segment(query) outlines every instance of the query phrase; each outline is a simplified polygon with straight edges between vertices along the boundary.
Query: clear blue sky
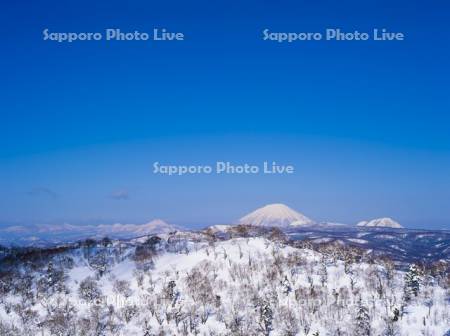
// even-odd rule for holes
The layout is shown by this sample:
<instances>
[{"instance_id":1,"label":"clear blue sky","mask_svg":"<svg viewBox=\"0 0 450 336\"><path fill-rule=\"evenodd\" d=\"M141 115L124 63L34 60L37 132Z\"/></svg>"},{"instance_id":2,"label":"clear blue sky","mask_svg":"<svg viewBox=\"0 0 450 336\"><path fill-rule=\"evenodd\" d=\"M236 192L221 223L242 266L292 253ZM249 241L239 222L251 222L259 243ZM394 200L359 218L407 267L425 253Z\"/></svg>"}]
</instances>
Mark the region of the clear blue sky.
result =
<instances>
[{"instance_id":1,"label":"clear blue sky","mask_svg":"<svg viewBox=\"0 0 450 336\"><path fill-rule=\"evenodd\" d=\"M283 202L314 219L353 223L360 220L389 215L408 227L450 228L450 6L446 0L431 4L421 1L194 1L55 1L4 3L1 13L0 168L0 225L36 223L103 223L118 222L139 223L158 217L183 225L199 225L233 221L254 208L273 202ZM258 163L268 159L296 165L296 174L289 176L227 176L219 175L171 177L152 175L151 168L153 161L177 164L212 164L217 160ZM346 31L370 31L376 27L406 33L404 42L306 42L287 45L261 40L262 30L268 28L274 31L320 31L334 26ZM126 31L166 28L186 34L186 41L174 43L136 42L78 42L62 44L42 40L42 29L58 32L100 31L116 27Z\"/></svg>"}]
</instances>

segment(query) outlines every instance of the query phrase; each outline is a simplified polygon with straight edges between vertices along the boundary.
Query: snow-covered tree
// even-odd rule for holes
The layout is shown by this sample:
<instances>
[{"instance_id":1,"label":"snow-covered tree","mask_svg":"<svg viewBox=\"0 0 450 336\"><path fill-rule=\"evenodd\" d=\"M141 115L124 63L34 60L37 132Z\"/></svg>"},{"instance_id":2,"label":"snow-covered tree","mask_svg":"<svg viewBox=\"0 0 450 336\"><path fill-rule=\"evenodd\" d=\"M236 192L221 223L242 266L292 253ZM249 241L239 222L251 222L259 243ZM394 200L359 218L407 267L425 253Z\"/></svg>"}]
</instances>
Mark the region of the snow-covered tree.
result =
<instances>
[{"instance_id":1,"label":"snow-covered tree","mask_svg":"<svg viewBox=\"0 0 450 336\"><path fill-rule=\"evenodd\" d=\"M101 250L94 254L89 256L88 261L89 261L89 265L96 271L99 277L103 276L106 271L107 271L109 264L108 256L106 251L105 250Z\"/></svg>"},{"instance_id":2,"label":"snow-covered tree","mask_svg":"<svg viewBox=\"0 0 450 336\"><path fill-rule=\"evenodd\" d=\"M397 321L394 319L385 319L384 322L384 328L382 331L382 336L399 336L399 333L398 326L395 322Z\"/></svg>"},{"instance_id":3,"label":"snow-covered tree","mask_svg":"<svg viewBox=\"0 0 450 336\"><path fill-rule=\"evenodd\" d=\"M72 336L76 336L76 316L77 310L73 304L70 301L67 300L63 301L58 302L50 308L51 313L46 316L48 317L44 320L43 325L45 328L49 330L51 335Z\"/></svg>"},{"instance_id":4,"label":"snow-covered tree","mask_svg":"<svg viewBox=\"0 0 450 336\"><path fill-rule=\"evenodd\" d=\"M412 298L413 294L416 298L418 296L420 288L420 272L418 268L415 264L411 264L408 271L405 275L404 280L404 296L406 301L408 301Z\"/></svg>"},{"instance_id":5,"label":"snow-covered tree","mask_svg":"<svg viewBox=\"0 0 450 336\"><path fill-rule=\"evenodd\" d=\"M323 255L320 263L320 267L319 271L320 281L323 287L327 282L328 280L328 273L327 269L326 260L325 256Z\"/></svg>"},{"instance_id":6,"label":"snow-covered tree","mask_svg":"<svg viewBox=\"0 0 450 336\"><path fill-rule=\"evenodd\" d=\"M292 291L292 287L286 275L281 283L282 291L285 295L287 295Z\"/></svg>"},{"instance_id":7,"label":"snow-covered tree","mask_svg":"<svg viewBox=\"0 0 450 336\"><path fill-rule=\"evenodd\" d=\"M98 254L103 253L107 273L100 278L98 270L84 258L84 247L78 244L71 250L44 250L11 259L15 262L0 263L0 335L11 336L27 335L62 336L106 336L125 335L156 336L170 335L179 336L312 336L355 336L396 336L414 334L413 330L425 336L444 335L450 318L447 282L448 272L442 263L432 269L430 265L413 266L406 274L397 269L398 265L388 260L380 261L374 256L369 262L352 250L338 244L331 245L321 244L320 250L311 250L311 244L274 242L268 239L269 229L261 230L261 237L252 237L259 231L249 228L249 236L234 238L223 236L211 245L209 238L195 232L168 235L176 238L171 246L167 242L168 237L144 241L145 237L134 240L93 243L88 257L92 262ZM140 261L148 260L148 251L154 264L151 270L142 269ZM181 250L172 249L182 240L190 255L180 254ZM404 287L415 303L402 301ZM112 292L121 295L102 302L103 295ZM55 290L61 285L66 286L67 292ZM79 299L96 303L87 305Z\"/></svg>"},{"instance_id":8,"label":"snow-covered tree","mask_svg":"<svg viewBox=\"0 0 450 336\"><path fill-rule=\"evenodd\" d=\"M78 289L78 293L81 299L86 300L84 301L92 302L99 299L101 297L102 293L95 279L89 276L90 277L88 277L81 281Z\"/></svg>"},{"instance_id":9,"label":"snow-covered tree","mask_svg":"<svg viewBox=\"0 0 450 336\"><path fill-rule=\"evenodd\" d=\"M115 280L113 284L113 290L116 294L124 296L126 298L130 297L132 294L133 293L131 288L130 285L129 281L125 280Z\"/></svg>"},{"instance_id":10,"label":"snow-covered tree","mask_svg":"<svg viewBox=\"0 0 450 336\"><path fill-rule=\"evenodd\" d=\"M371 330L370 317L368 311L368 309L363 305L361 297L359 297L359 298L356 310L355 321L354 336L370 336L371 334Z\"/></svg>"},{"instance_id":11,"label":"snow-covered tree","mask_svg":"<svg viewBox=\"0 0 450 336\"><path fill-rule=\"evenodd\" d=\"M260 331L263 335L268 336L273 329L273 312L269 302L266 300L262 302L261 303L259 309L259 326Z\"/></svg>"},{"instance_id":12,"label":"snow-covered tree","mask_svg":"<svg viewBox=\"0 0 450 336\"><path fill-rule=\"evenodd\" d=\"M282 327L283 335L288 336L293 336L297 335L300 329L298 319L296 315L294 310L289 307L285 306L282 306L281 308L280 306L279 317Z\"/></svg>"},{"instance_id":13,"label":"snow-covered tree","mask_svg":"<svg viewBox=\"0 0 450 336\"><path fill-rule=\"evenodd\" d=\"M56 292L64 292L66 289L65 284L66 276L64 272L61 268L54 266L53 261L48 261L47 268L45 272L38 282L38 287L41 293L45 293L46 294L51 295Z\"/></svg>"}]
</instances>

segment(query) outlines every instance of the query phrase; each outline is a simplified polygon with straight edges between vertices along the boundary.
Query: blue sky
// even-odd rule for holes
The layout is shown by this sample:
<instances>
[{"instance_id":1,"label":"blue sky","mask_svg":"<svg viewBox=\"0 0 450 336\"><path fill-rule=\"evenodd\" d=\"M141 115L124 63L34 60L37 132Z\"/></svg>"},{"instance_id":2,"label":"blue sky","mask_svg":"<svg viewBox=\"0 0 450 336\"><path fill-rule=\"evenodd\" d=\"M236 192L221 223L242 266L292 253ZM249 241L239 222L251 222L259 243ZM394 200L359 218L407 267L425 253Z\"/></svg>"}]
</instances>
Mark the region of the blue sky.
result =
<instances>
[{"instance_id":1,"label":"blue sky","mask_svg":"<svg viewBox=\"0 0 450 336\"><path fill-rule=\"evenodd\" d=\"M58 2L45 1L38 3L7 3L2 13L1 95L0 152L0 225L36 223L77 223L142 222L159 217L178 224L195 225L232 221L257 207L274 202L283 202L312 218L351 223L380 216L392 216L407 227L450 228L450 95L449 4L442 0L432 5L417 1L340 1L307 2L303 1L192 2L116 1L80 1ZM151 168L154 161L176 164L211 164L218 160L257 163L267 160L296 165L296 174L287 176L198 175L175 177L153 175ZM376 27L406 33L404 42L342 42L322 41L282 44L261 40L262 30L268 28L274 31L320 31L334 26L346 31L370 31ZM186 41L173 43L137 42L78 42L62 44L42 40L42 29L58 32L102 31L112 27L127 31L160 28L184 32Z\"/></svg>"}]
</instances>

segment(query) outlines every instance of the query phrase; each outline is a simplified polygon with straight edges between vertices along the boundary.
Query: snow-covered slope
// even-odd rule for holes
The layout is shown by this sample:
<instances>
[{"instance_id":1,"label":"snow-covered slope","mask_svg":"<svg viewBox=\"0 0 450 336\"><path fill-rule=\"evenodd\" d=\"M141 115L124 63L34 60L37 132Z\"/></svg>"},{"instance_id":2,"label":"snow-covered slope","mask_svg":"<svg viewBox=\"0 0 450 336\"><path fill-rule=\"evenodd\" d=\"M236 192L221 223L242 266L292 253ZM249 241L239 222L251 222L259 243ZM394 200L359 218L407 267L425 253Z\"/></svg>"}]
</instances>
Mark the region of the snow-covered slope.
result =
<instances>
[{"instance_id":1,"label":"snow-covered slope","mask_svg":"<svg viewBox=\"0 0 450 336\"><path fill-rule=\"evenodd\" d=\"M257 226L289 227L290 226L301 226L315 223L311 219L296 211L283 204L270 204L258 209L243 217L239 221L240 224L245 224Z\"/></svg>"},{"instance_id":2,"label":"snow-covered slope","mask_svg":"<svg viewBox=\"0 0 450 336\"><path fill-rule=\"evenodd\" d=\"M0 273L2 295L0 302L0 335L69 335L140 336L144 335L205 336L247 335L251 336L322 335L396 335L403 336L420 335L441 336L446 332L450 315L447 304L448 296L444 284L445 277L427 278L414 265L406 278L404 272L394 270L390 264L356 262L354 258L343 260L336 259L337 253L322 254L308 249L299 249L262 238L239 238L213 243L196 239L183 242L183 232L164 240L151 239L140 244L114 242L110 245L85 246L59 254L45 260L45 253L39 257L40 263L14 263L10 275ZM410 295L406 301L404 294Z\"/></svg>"},{"instance_id":3,"label":"snow-covered slope","mask_svg":"<svg viewBox=\"0 0 450 336\"><path fill-rule=\"evenodd\" d=\"M384 218L379 218L368 221L362 221L357 224L357 226L362 227L376 227L397 228L402 228L404 227L391 218L386 217Z\"/></svg>"}]
</instances>

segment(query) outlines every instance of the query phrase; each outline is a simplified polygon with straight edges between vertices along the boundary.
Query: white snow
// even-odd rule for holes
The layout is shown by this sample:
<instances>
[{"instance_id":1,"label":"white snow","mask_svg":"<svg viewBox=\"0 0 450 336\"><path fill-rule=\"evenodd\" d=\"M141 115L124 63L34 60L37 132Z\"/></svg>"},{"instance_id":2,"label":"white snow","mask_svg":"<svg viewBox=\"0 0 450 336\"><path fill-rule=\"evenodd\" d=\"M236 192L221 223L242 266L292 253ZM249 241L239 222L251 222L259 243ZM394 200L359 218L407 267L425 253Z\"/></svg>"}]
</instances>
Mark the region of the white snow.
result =
<instances>
[{"instance_id":1,"label":"white snow","mask_svg":"<svg viewBox=\"0 0 450 336\"><path fill-rule=\"evenodd\" d=\"M296 211L283 204L270 204L258 209L243 217L239 221L239 223L244 224L248 224L258 226L270 226L279 227L298 226L309 225L315 223L311 219Z\"/></svg>"},{"instance_id":2,"label":"white snow","mask_svg":"<svg viewBox=\"0 0 450 336\"><path fill-rule=\"evenodd\" d=\"M354 238L348 238L347 241L348 241L361 244L367 244L368 242L367 240Z\"/></svg>"},{"instance_id":3,"label":"white snow","mask_svg":"<svg viewBox=\"0 0 450 336\"><path fill-rule=\"evenodd\" d=\"M379 227L400 228L404 228L400 224L391 218L386 217L384 218L379 218L368 221L362 221L358 223L357 222L357 226L362 227Z\"/></svg>"},{"instance_id":4,"label":"white snow","mask_svg":"<svg viewBox=\"0 0 450 336\"><path fill-rule=\"evenodd\" d=\"M352 263L346 266L343 261L306 249L298 249L261 238L237 238L211 244L205 241L189 242L186 249L179 253L163 251L154 260L154 267L148 271L142 272L143 282L139 286L136 275L136 264L131 257L134 247L130 244L108 266L107 272L101 277L97 277L80 250L73 253L75 266L67 272L67 285L69 292L64 298L75 304L79 318L88 318L92 316L89 307L81 305L78 296L79 283L89 276L96 278L102 293L113 306L115 314L109 318L120 327L119 331L105 331L103 335L143 336L144 319L150 324L152 334L183 335L183 322L177 326L173 320L167 321L165 317L180 310L184 320L196 322L196 331L188 331L186 335L231 335L232 321L241 321L242 335L260 335L254 330L258 325L259 314L254 296L269 302L273 313L273 329L269 336L285 336L288 319L282 313L292 309L293 321L300 326L296 336L313 335L316 331L323 335L336 335L338 328L342 335L353 335L355 308L360 297L368 310L373 335L382 335L385 327L385 320L391 317L393 309L401 307L404 272L394 271L390 284L385 277L386 271L382 264ZM397 336L423 335L440 336L446 332L450 319L446 290L431 281L421 284L421 294L410 302L403 317L396 322ZM127 322L123 318L123 308L127 306L127 301L117 300L113 285L116 280L128 281L131 291L130 301L137 305L138 313ZM0 299L0 322L20 326L20 316L14 312L6 313L6 304L19 302L19 295L11 293ZM193 287L209 284L213 302L219 296L220 303L203 302L201 297L188 284L188 276L195 274ZM168 304L162 294L170 281L176 281L177 304ZM42 321L48 313L40 302L30 307L38 313L37 320ZM42 329L33 334L51 336L47 329ZM200 322L199 317L203 314L209 315L205 322ZM380 282L384 294L379 296L377 289ZM291 289L285 292L285 281ZM310 327L308 333L303 332L306 326ZM118 246L110 254L117 252Z\"/></svg>"},{"instance_id":5,"label":"white snow","mask_svg":"<svg viewBox=\"0 0 450 336\"><path fill-rule=\"evenodd\" d=\"M215 225L210 226L207 228L213 231L211 232L225 232L232 227L231 225L223 224L217 224Z\"/></svg>"}]
</instances>

